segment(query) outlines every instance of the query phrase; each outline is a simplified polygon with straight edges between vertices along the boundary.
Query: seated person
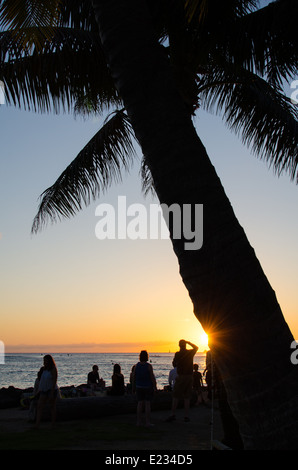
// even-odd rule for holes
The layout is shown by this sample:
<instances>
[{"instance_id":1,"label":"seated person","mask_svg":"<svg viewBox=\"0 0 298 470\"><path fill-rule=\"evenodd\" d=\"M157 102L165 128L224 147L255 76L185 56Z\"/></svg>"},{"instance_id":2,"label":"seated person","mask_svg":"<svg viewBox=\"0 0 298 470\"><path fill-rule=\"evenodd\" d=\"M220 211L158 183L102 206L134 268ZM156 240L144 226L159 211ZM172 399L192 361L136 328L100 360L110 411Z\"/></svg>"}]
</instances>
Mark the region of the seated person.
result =
<instances>
[{"instance_id":1,"label":"seated person","mask_svg":"<svg viewBox=\"0 0 298 470\"><path fill-rule=\"evenodd\" d=\"M108 391L108 395L113 395L115 396L124 395L125 391L124 381L124 377L122 373L121 372L121 368L119 364L114 364L114 366L112 378L112 386Z\"/></svg>"},{"instance_id":2,"label":"seated person","mask_svg":"<svg viewBox=\"0 0 298 470\"><path fill-rule=\"evenodd\" d=\"M91 371L88 373L87 382L91 389L93 394L94 394L94 391L100 389L104 388L105 384L105 383L102 378L99 377L98 368L97 364L92 367L92 371Z\"/></svg>"}]
</instances>

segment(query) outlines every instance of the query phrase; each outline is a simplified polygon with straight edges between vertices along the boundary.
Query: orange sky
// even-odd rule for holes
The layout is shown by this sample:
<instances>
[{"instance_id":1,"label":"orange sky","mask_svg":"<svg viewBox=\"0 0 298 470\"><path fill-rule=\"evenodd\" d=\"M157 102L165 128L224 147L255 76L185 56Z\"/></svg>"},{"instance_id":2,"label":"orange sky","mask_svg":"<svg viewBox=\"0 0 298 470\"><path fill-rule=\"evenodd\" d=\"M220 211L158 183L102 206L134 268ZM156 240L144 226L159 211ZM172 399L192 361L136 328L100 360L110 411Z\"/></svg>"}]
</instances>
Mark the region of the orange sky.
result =
<instances>
[{"instance_id":1,"label":"orange sky","mask_svg":"<svg viewBox=\"0 0 298 470\"><path fill-rule=\"evenodd\" d=\"M118 195L126 195L130 203L139 202L146 205L151 202L142 195L138 163L122 184L114 185L104 196L72 219L48 227L35 237L30 235L31 224L38 205L37 198L56 178L99 127L99 121L85 122L66 116L41 116L0 106L1 142L0 198L1 308L1 323L0 338L7 351L71 352L76 351L125 351L138 352L141 348L153 352L176 351L180 337L193 342L203 351L207 344L201 340L202 329L194 316L191 302L179 274L178 264L169 240L98 240L95 235L96 218L95 209L100 202L116 203ZM252 155L212 116L203 116L197 123L202 139L223 183L237 216L251 243L276 294L294 336L298 338L297 306L298 254L297 187L286 177L278 178Z\"/></svg>"}]
</instances>

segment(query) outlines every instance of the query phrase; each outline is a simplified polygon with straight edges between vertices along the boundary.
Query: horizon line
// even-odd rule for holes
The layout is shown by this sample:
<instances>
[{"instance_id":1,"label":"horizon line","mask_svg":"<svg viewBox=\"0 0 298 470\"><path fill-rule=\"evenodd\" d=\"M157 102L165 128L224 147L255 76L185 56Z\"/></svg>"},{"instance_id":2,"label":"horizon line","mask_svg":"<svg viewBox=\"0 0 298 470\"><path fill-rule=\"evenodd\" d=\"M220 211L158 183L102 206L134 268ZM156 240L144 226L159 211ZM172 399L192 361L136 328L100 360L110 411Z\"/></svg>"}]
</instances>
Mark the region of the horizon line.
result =
<instances>
[{"instance_id":1,"label":"horizon line","mask_svg":"<svg viewBox=\"0 0 298 470\"><path fill-rule=\"evenodd\" d=\"M19 350L21 351L9 351L5 353L6 355L11 354L37 354L42 356L47 354L51 354L52 356L62 354L72 355L73 354L134 354L139 355L141 351L68 351L70 352L62 351L55 351L51 353L46 353L38 351L23 351ZM167 351L148 351L149 356L155 354L175 354L176 350L171 350ZM203 350L199 350L195 353L197 354L204 354L209 351L209 349L205 349Z\"/></svg>"},{"instance_id":2,"label":"horizon line","mask_svg":"<svg viewBox=\"0 0 298 470\"><path fill-rule=\"evenodd\" d=\"M102 343L88 342L61 344L27 344L23 343L15 344L2 344L4 347L2 353L7 354L27 353L36 354L76 354L74 353L90 354L94 353L111 354L124 353L139 354L141 350L147 350L149 354L160 353L171 353L179 350L179 341L164 341L158 340L156 341L120 342ZM204 344L199 345L198 353L205 352L210 348Z\"/></svg>"},{"instance_id":3,"label":"horizon line","mask_svg":"<svg viewBox=\"0 0 298 470\"><path fill-rule=\"evenodd\" d=\"M173 342L162 344L160 342L156 342L144 344L145 342L141 345L140 343L114 343L92 344L87 343L79 344L73 344L63 345L59 344L29 345L22 344L14 345L6 345L3 351L4 355L9 354L25 353L38 354L76 354L74 353L90 354L94 353L111 354L124 353L139 354L141 350L147 350L149 354L156 353L171 353L179 350L179 344L175 346ZM198 353L206 352L209 348L204 345L197 351Z\"/></svg>"}]
</instances>

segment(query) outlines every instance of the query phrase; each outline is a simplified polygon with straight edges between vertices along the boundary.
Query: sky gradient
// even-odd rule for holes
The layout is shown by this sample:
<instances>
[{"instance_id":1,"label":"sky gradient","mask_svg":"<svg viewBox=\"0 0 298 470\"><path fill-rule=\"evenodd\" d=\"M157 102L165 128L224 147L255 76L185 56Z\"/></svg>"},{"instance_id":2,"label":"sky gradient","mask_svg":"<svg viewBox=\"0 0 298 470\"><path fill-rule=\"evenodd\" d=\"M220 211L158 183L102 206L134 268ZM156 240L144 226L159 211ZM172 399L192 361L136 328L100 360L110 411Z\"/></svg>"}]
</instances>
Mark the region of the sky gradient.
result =
<instances>
[{"instance_id":1,"label":"sky gradient","mask_svg":"<svg viewBox=\"0 0 298 470\"><path fill-rule=\"evenodd\" d=\"M31 225L37 211L39 195L50 186L102 124L103 118L85 120L67 115L43 115L0 105L1 140L0 183L1 322L0 340L4 342L6 352L137 352L141 349L157 352L176 351L180 337L198 344L201 351L207 348L202 336L203 330L194 316L191 302L179 274L178 264L169 240L98 240L95 235L97 219L95 212L97 205L105 202L116 206L118 195L127 197L128 204L139 203L146 205L157 201L141 194L140 159L136 161L131 173L125 176L121 184L115 184L98 200L72 218L47 227L37 235L30 235ZM298 263L297 245L298 233L297 205L298 189L287 174L278 178L266 164L255 157L222 123L220 118L200 111L195 121L195 125L221 180L239 221L246 233L274 290L294 337L298 339L298 297L297 293Z\"/></svg>"}]
</instances>

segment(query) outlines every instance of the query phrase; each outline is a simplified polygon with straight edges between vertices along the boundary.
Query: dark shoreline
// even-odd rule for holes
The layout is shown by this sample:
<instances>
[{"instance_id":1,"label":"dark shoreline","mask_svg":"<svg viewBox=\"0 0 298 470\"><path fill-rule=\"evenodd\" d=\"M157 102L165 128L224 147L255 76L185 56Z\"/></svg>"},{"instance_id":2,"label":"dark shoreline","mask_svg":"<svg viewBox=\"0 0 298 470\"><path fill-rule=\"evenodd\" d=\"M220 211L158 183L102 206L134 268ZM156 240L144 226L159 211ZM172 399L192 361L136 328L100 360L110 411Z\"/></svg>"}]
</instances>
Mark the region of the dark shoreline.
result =
<instances>
[{"instance_id":1,"label":"dark shoreline","mask_svg":"<svg viewBox=\"0 0 298 470\"><path fill-rule=\"evenodd\" d=\"M8 388L2 387L0 390L0 409L12 408L15 407L20 406L20 402L24 393L29 393L27 394L33 393L33 387L28 388L26 389L22 389L16 388L13 386L6 387Z\"/></svg>"},{"instance_id":2,"label":"dark shoreline","mask_svg":"<svg viewBox=\"0 0 298 470\"><path fill-rule=\"evenodd\" d=\"M7 387L2 387L0 390L0 409L2 409L20 406L21 399L28 397L33 396L34 388L30 387L23 389L12 386ZM78 397L85 396L83 390L87 388L88 386L84 384L77 386L72 385L68 386L58 387L63 397L67 398L74 397Z\"/></svg>"},{"instance_id":3,"label":"dark shoreline","mask_svg":"<svg viewBox=\"0 0 298 470\"><path fill-rule=\"evenodd\" d=\"M0 409L19 407L29 407L30 402L33 397L34 388L32 387L22 389L12 386L7 387L2 387L0 390ZM124 395L112 397L108 392L111 387L107 387L104 389L97 390L96 396L91 397L91 391L87 384L82 384L78 386L71 385L69 386L59 387L60 398L65 399L96 398L123 398L127 400L135 396L130 390L127 390ZM171 392L166 390L157 390L154 401L159 401L159 397L167 397L162 400L171 400ZM193 404L196 400L196 394L194 393L190 403Z\"/></svg>"}]
</instances>

